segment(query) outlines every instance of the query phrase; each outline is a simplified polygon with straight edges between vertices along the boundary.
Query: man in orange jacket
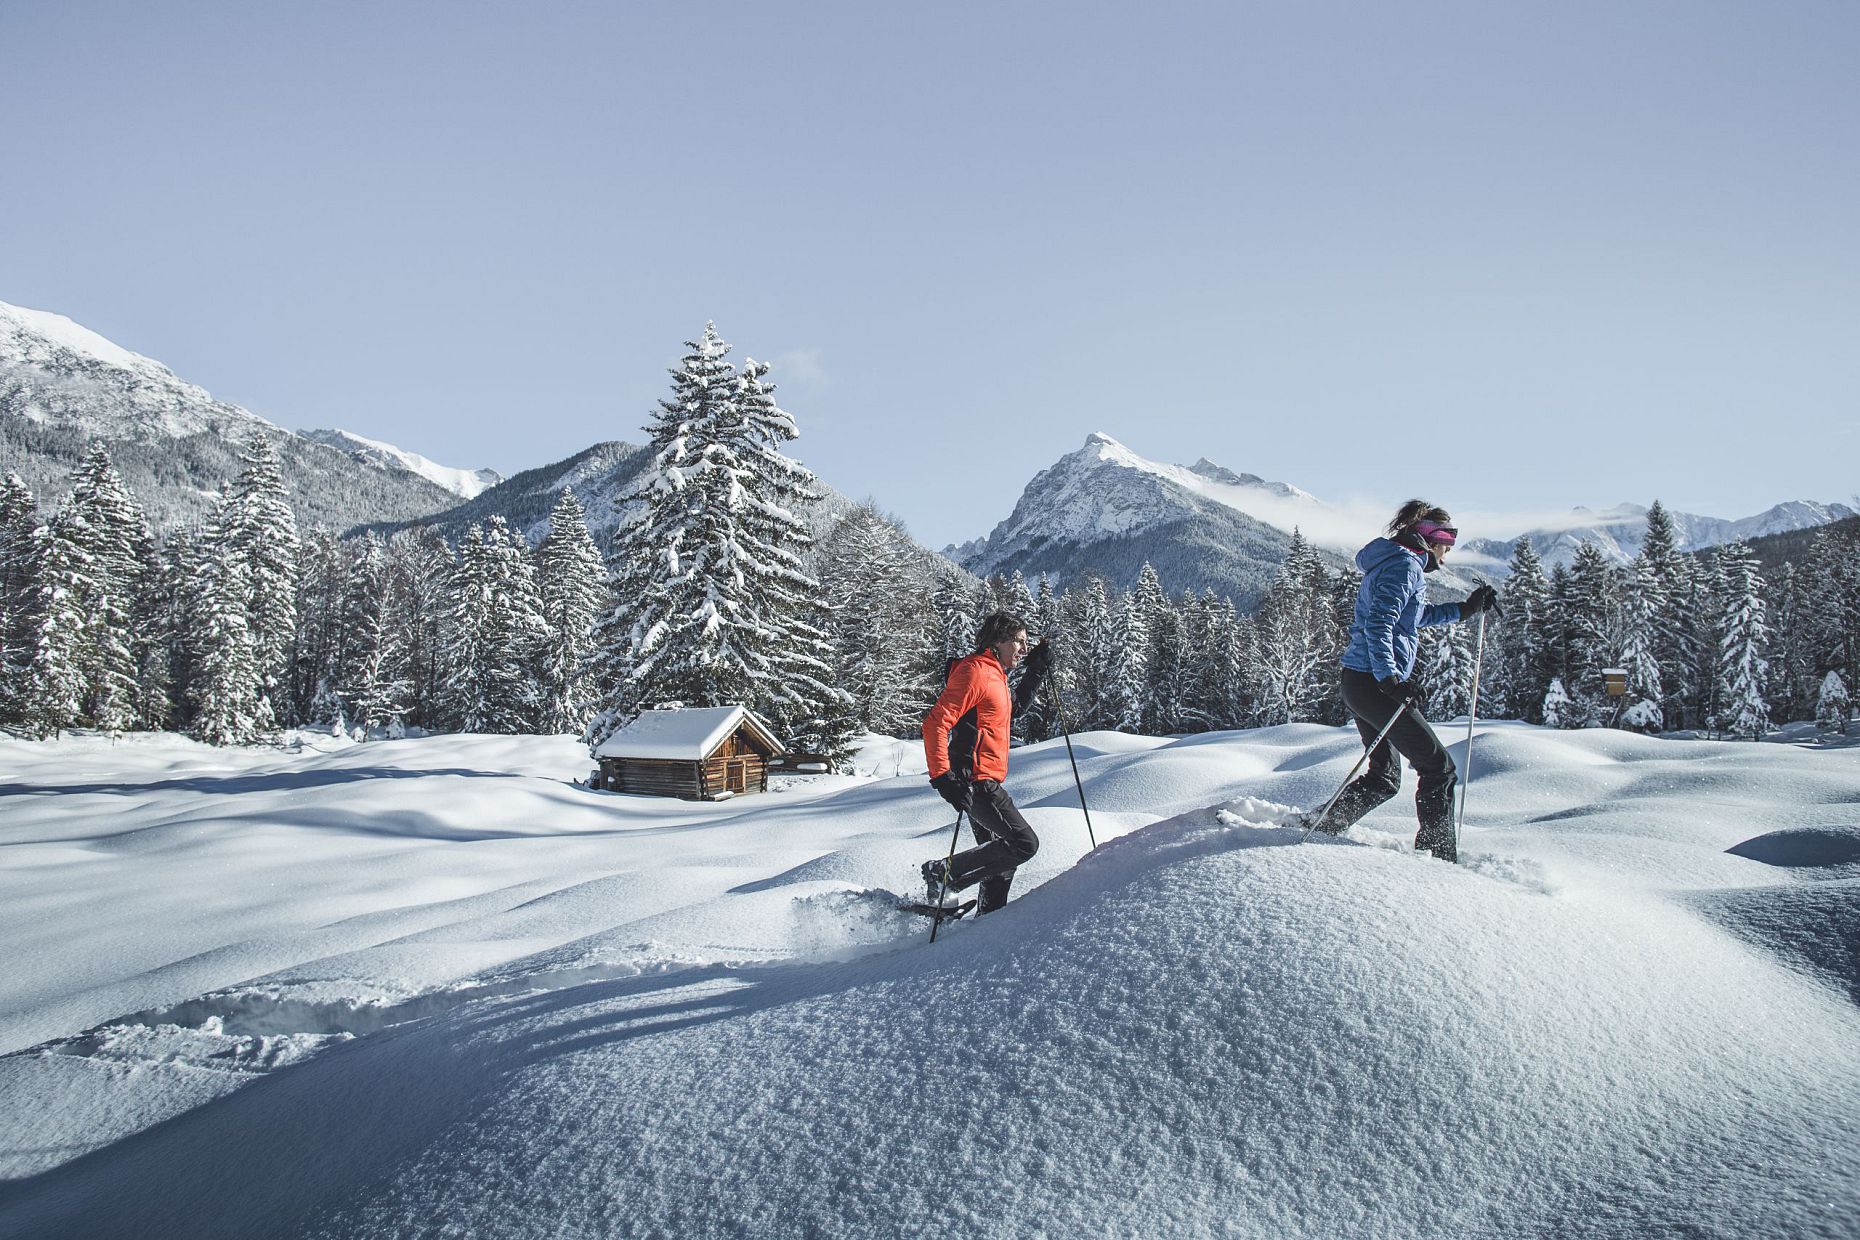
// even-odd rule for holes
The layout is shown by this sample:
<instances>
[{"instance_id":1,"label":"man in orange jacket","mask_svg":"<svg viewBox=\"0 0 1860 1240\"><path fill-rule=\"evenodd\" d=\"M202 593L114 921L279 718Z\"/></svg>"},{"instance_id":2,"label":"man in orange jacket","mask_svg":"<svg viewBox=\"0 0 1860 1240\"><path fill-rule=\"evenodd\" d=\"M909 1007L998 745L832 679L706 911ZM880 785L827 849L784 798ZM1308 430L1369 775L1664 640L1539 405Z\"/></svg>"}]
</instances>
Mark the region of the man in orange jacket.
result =
<instances>
[{"instance_id":1,"label":"man in orange jacket","mask_svg":"<svg viewBox=\"0 0 1860 1240\"><path fill-rule=\"evenodd\" d=\"M976 640L977 652L954 663L943 692L922 725L931 784L958 813L967 813L978 846L949 857L924 862L922 872L933 901L945 890L961 891L980 882L977 915L988 913L1004 905L1017 867L1036 855L1039 840L1002 786L1007 771L1010 730L1014 711L1030 705L1051 665L1052 650L1045 640L1029 654L1025 622L1010 613L996 612L983 620ZM1010 694L1007 675L1025 660L1026 668L1018 685Z\"/></svg>"}]
</instances>

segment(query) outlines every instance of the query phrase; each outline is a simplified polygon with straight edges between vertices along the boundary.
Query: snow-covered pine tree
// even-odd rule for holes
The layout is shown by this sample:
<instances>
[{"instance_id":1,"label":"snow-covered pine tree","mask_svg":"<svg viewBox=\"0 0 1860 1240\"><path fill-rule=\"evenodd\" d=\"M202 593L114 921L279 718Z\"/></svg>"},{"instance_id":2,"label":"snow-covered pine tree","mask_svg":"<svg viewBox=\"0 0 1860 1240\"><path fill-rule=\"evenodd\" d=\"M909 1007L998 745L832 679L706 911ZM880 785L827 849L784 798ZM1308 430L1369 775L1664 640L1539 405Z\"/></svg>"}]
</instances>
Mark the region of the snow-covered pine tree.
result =
<instances>
[{"instance_id":1,"label":"snow-covered pine tree","mask_svg":"<svg viewBox=\"0 0 1860 1240\"><path fill-rule=\"evenodd\" d=\"M29 733L42 738L57 736L62 730L76 725L82 719L88 682L86 663L91 618L87 603L97 591L96 578L100 571L90 550L93 541L76 512L61 510L48 525L38 572L37 597L31 609L35 625L22 720Z\"/></svg>"},{"instance_id":2,"label":"snow-covered pine tree","mask_svg":"<svg viewBox=\"0 0 1860 1240\"><path fill-rule=\"evenodd\" d=\"M302 537L299 547L296 622L290 691L293 717L308 724L347 727L345 700L350 690L346 657L349 640L347 625L351 618L351 580L356 558L354 551L329 529L318 527Z\"/></svg>"},{"instance_id":3,"label":"snow-covered pine tree","mask_svg":"<svg viewBox=\"0 0 1860 1240\"><path fill-rule=\"evenodd\" d=\"M390 576L389 628L399 634L406 647L406 723L429 729L440 728L445 717L450 586L457 560L450 545L432 529L424 526L395 533L388 541Z\"/></svg>"},{"instance_id":4,"label":"snow-covered pine tree","mask_svg":"<svg viewBox=\"0 0 1860 1240\"><path fill-rule=\"evenodd\" d=\"M1664 720L1663 706L1664 688L1656 653L1659 637L1655 624L1655 602L1661 598L1660 588L1645 560L1637 560L1631 571L1621 610L1620 666L1627 672L1625 704L1616 719L1616 726L1635 731L1651 733L1661 730Z\"/></svg>"},{"instance_id":5,"label":"snow-covered pine tree","mask_svg":"<svg viewBox=\"0 0 1860 1240\"><path fill-rule=\"evenodd\" d=\"M130 649L136 667L133 709L137 729L161 731L171 726L177 714L171 654L176 636L172 626L180 620L171 607L173 587L166 575L166 559L159 543L146 535L138 540L136 549L143 562L137 574L130 616Z\"/></svg>"},{"instance_id":6,"label":"snow-covered pine tree","mask_svg":"<svg viewBox=\"0 0 1860 1240\"><path fill-rule=\"evenodd\" d=\"M608 608L604 567L600 554L588 530L584 510L572 490L565 487L550 515L550 531L537 550L538 576L542 612L548 635L541 671L541 727L544 732L581 734L595 709L588 667L593 655L594 623Z\"/></svg>"},{"instance_id":7,"label":"snow-covered pine tree","mask_svg":"<svg viewBox=\"0 0 1860 1240\"><path fill-rule=\"evenodd\" d=\"M1185 591L1182 609L1186 634L1184 716L1188 729L1197 733L1226 727L1225 699L1229 688L1223 677L1226 662L1223 635L1220 631L1220 603L1210 588L1198 596Z\"/></svg>"},{"instance_id":8,"label":"snow-covered pine tree","mask_svg":"<svg viewBox=\"0 0 1860 1240\"><path fill-rule=\"evenodd\" d=\"M1335 662L1340 651L1329 581L1315 552L1295 528L1286 560L1267 592L1256 617L1257 697L1260 723L1269 725L1316 720L1324 714L1325 700L1335 679Z\"/></svg>"},{"instance_id":9,"label":"snow-covered pine tree","mask_svg":"<svg viewBox=\"0 0 1860 1240\"><path fill-rule=\"evenodd\" d=\"M1473 643L1464 626L1455 624L1421 629L1421 655L1415 676L1426 692L1425 712L1430 719L1438 721L1451 719L1468 714L1471 708L1474 667Z\"/></svg>"},{"instance_id":10,"label":"snow-covered pine tree","mask_svg":"<svg viewBox=\"0 0 1860 1240\"><path fill-rule=\"evenodd\" d=\"M1692 559L1680 552L1680 532L1660 500L1656 498L1647 514L1647 530L1635 563L1652 630L1649 649L1653 660L1661 670L1663 697L1660 703L1662 718L1667 726L1683 726L1690 679L1686 672L1697 663L1698 653L1694 633L1684 609L1692 589Z\"/></svg>"},{"instance_id":11,"label":"snow-covered pine tree","mask_svg":"<svg viewBox=\"0 0 1860 1240\"><path fill-rule=\"evenodd\" d=\"M194 698L195 661L199 645L198 619L204 613L199 603L206 532L199 526L186 526L169 531L161 543L152 607L159 614L153 625L165 646L161 657L167 669L170 710L168 725L185 732L192 721Z\"/></svg>"},{"instance_id":12,"label":"snow-covered pine tree","mask_svg":"<svg viewBox=\"0 0 1860 1240\"><path fill-rule=\"evenodd\" d=\"M1582 543L1570 563L1567 593L1564 597L1565 659L1565 686L1587 722L1597 719L1604 713L1606 698L1601 669L1613 665L1617 654L1612 643L1619 627L1615 614L1620 586L1615 570L1601 550L1594 543Z\"/></svg>"},{"instance_id":13,"label":"snow-covered pine tree","mask_svg":"<svg viewBox=\"0 0 1860 1240\"><path fill-rule=\"evenodd\" d=\"M40 572L47 532L37 515L35 498L17 474L8 473L0 483L0 725L18 723L23 719L36 630L35 618Z\"/></svg>"},{"instance_id":14,"label":"snow-covered pine tree","mask_svg":"<svg viewBox=\"0 0 1860 1240\"><path fill-rule=\"evenodd\" d=\"M101 443L95 443L76 473L65 506L77 519L70 529L87 539L92 565L92 593L86 598L88 647L81 661L86 682L84 714L95 727L112 732L136 727L139 662L134 621L146 569L153 556L153 544L143 512L126 488Z\"/></svg>"},{"instance_id":15,"label":"snow-covered pine tree","mask_svg":"<svg viewBox=\"0 0 1860 1240\"><path fill-rule=\"evenodd\" d=\"M851 696L838 686L828 612L820 583L806 570L805 559L815 540L802 514L804 506L821 498L814 475L783 450L800 435L793 417L776 403L767 365L748 357L737 379L733 400L724 410L722 443L733 452L739 471L743 528L754 541L744 562L746 581L763 614L761 625L776 634L767 659L771 673L757 688L756 703L785 734L792 749L825 755L838 770L849 763L858 726Z\"/></svg>"},{"instance_id":16,"label":"snow-covered pine tree","mask_svg":"<svg viewBox=\"0 0 1860 1240\"><path fill-rule=\"evenodd\" d=\"M644 708L674 700L693 706L746 704L768 715L792 747L844 757L854 726L850 699L834 685L819 585L803 570L801 556L812 540L798 510L813 495L811 475L779 449L796 435L792 419L774 403L763 365L750 361L738 377L726 360L729 347L709 324L673 373L674 388L648 427L653 458L627 495L627 516L615 534L615 607L599 628L600 706L585 737L594 747Z\"/></svg>"},{"instance_id":17,"label":"snow-covered pine tree","mask_svg":"<svg viewBox=\"0 0 1860 1240\"><path fill-rule=\"evenodd\" d=\"M934 671L935 689L940 694L947 665L974 652L974 642L985 609L982 604L987 589L956 569L951 568L944 571L938 582L932 601L939 620L940 659Z\"/></svg>"},{"instance_id":18,"label":"snow-covered pine tree","mask_svg":"<svg viewBox=\"0 0 1860 1240\"><path fill-rule=\"evenodd\" d=\"M1689 630L1688 643L1693 653L1693 664L1687 673L1690 692L1685 714L1706 729L1717 730L1723 727L1721 658L1722 652L1723 620L1728 608L1729 589L1720 553L1715 551L1697 559L1687 580L1690 593L1686 618Z\"/></svg>"},{"instance_id":19,"label":"snow-covered pine tree","mask_svg":"<svg viewBox=\"0 0 1860 1240\"><path fill-rule=\"evenodd\" d=\"M194 601L194 634L193 715L188 732L197 739L214 746L251 743L273 726L271 714L264 700L256 652L248 622L251 588L247 580L248 558L234 545L227 502L221 501L204 540L208 550L200 562Z\"/></svg>"},{"instance_id":20,"label":"snow-covered pine tree","mask_svg":"<svg viewBox=\"0 0 1860 1240\"><path fill-rule=\"evenodd\" d=\"M243 571L238 576L245 582L247 625L259 679L260 706L257 721L262 732L293 721L289 684L296 628L296 596L300 540L295 517L286 495L277 451L266 438L254 435L241 452L241 472L230 489L221 518L221 549L241 559Z\"/></svg>"},{"instance_id":21,"label":"snow-covered pine tree","mask_svg":"<svg viewBox=\"0 0 1860 1240\"><path fill-rule=\"evenodd\" d=\"M1542 722L1545 727L1561 729L1580 727L1581 719L1574 707L1560 677L1554 677L1550 682L1540 709Z\"/></svg>"},{"instance_id":22,"label":"snow-covered pine tree","mask_svg":"<svg viewBox=\"0 0 1860 1240\"><path fill-rule=\"evenodd\" d=\"M931 699L932 678L940 690L943 666L934 641L941 629L925 620L935 612L928 578L903 531L869 503L858 506L837 522L820 543L816 566L829 606L829 628L838 683L851 696L854 716L861 727L886 736L914 736Z\"/></svg>"},{"instance_id":23,"label":"snow-covered pine tree","mask_svg":"<svg viewBox=\"0 0 1860 1240\"><path fill-rule=\"evenodd\" d=\"M548 637L533 566L523 536L509 529L502 516L492 516L484 527L473 524L459 546L459 564L453 579L450 664L454 683L452 714L463 731L506 734L521 733L533 727L540 699L538 673Z\"/></svg>"},{"instance_id":24,"label":"snow-covered pine tree","mask_svg":"<svg viewBox=\"0 0 1860 1240\"><path fill-rule=\"evenodd\" d=\"M702 481L725 414L722 407L734 404L735 373L726 359L729 348L710 323L672 372L673 394L661 401L646 429L652 457L620 502L622 517L609 555L611 609L597 624L593 669L598 704L584 738L593 749L646 708L677 701L693 706L741 703L747 699L754 672L737 649L736 630L744 626L734 580L719 580L714 588L730 594L705 599L705 583L695 572L694 560L719 532L724 514L715 512L712 496L727 489L725 477ZM760 651L763 637L752 639L751 650Z\"/></svg>"},{"instance_id":25,"label":"snow-covered pine tree","mask_svg":"<svg viewBox=\"0 0 1860 1240\"><path fill-rule=\"evenodd\" d=\"M1117 721L1111 708L1114 672L1119 662L1116 629L1105 578L1091 573L1076 591L1068 591L1065 596L1066 623L1064 660L1068 675L1064 696L1070 728L1081 731L1115 728Z\"/></svg>"},{"instance_id":26,"label":"snow-covered pine tree","mask_svg":"<svg viewBox=\"0 0 1860 1240\"><path fill-rule=\"evenodd\" d=\"M1181 671L1185 647L1180 614L1162 588L1156 569L1146 561L1142 566L1130 599L1141 613L1146 643L1143 660L1145 679L1142 690L1141 731L1149 735L1165 735L1180 731Z\"/></svg>"},{"instance_id":27,"label":"snow-covered pine tree","mask_svg":"<svg viewBox=\"0 0 1860 1240\"><path fill-rule=\"evenodd\" d=\"M1822 679L1818 691L1816 713L1817 726L1822 731L1845 735L1852 712L1852 701L1848 688L1837 670L1829 669Z\"/></svg>"},{"instance_id":28,"label":"snow-covered pine tree","mask_svg":"<svg viewBox=\"0 0 1860 1240\"><path fill-rule=\"evenodd\" d=\"M1785 560L1766 590L1766 608L1770 633L1770 697L1771 717L1786 722L1811 719L1814 713L1817 687L1807 610L1794 562Z\"/></svg>"},{"instance_id":29,"label":"snow-covered pine tree","mask_svg":"<svg viewBox=\"0 0 1860 1240\"><path fill-rule=\"evenodd\" d=\"M1109 678L1107 712L1115 729L1129 733L1143 732L1148 696L1150 651L1152 646L1147 606L1135 591L1122 595L1122 604L1115 635L1115 663Z\"/></svg>"},{"instance_id":30,"label":"snow-covered pine tree","mask_svg":"<svg viewBox=\"0 0 1860 1240\"><path fill-rule=\"evenodd\" d=\"M406 644L404 631L392 622L388 606L392 580L386 545L378 533L370 530L357 542L343 602L342 702L347 719L362 730L388 729L406 714Z\"/></svg>"},{"instance_id":31,"label":"snow-covered pine tree","mask_svg":"<svg viewBox=\"0 0 1860 1240\"><path fill-rule=\"evenodd\" d=\"M1068 696L1074 671L1069 660L1062 657L1056 665L1047 683L1026 711L1016 713L1015 729L1027 741L1039 741L1058 734L1059 726L1055 703ZM1028 626L1030 637L1035 640L1052 639L1056 650L1060 650L1065 643L1058 631L1060 620L1058 603L1049 578L1042 573L1027 610L1022 614Z\"/></svg>"},{"instance_id":32,"label":"snow-covered pine tree","mask_svg":"<svg viewBox=\"0 0 1860 1240\"><path fill-rule=\"evenodd\" d=\"M1542 722L1541 710L1551 677L1550 590L1538 555L1528 538L1519 538L1515 545L1504 595L1505 621L1493 635L1496 645L1490 656L1494 666L1492 710L1532 722Z\"/></svg>"},{"instance_id":33,"label":"snow-covered pine tree","mask_svg":"<svg viewBox=\"0 0 1860 1240\"><path fill-rule=\"evenodd\" d=\"M1726 587L1720 625L1718 725L1736 735L1758 740L1771 724L1766 694L1769 666L1763 655L1768 639L1762 581L1755 556L1741 539L1721 547L1718 560Z\"/></svg>"}]
</instances>

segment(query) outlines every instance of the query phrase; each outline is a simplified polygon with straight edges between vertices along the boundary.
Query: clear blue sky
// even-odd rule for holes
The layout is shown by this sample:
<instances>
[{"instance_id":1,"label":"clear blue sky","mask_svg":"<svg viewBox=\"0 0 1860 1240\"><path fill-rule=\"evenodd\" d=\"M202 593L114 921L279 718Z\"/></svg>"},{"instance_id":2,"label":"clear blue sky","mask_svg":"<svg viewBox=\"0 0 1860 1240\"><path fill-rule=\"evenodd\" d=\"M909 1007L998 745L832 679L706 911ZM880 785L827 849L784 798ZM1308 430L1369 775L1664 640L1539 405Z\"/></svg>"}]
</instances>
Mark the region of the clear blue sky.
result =
<instances>
[{"instance_id":1,"label":"clear blue sky","mask_svg":"<svg viewBox=\"0 0 1860 1240\"><path fill-rule=\"evenodd\" d=\"M1100 429L1156 460L1211 459L1340 500L1425 494L1451 507L1491 509L1645 502L1738 517L1791 497L1850 501L1860 483L1860 4L1840 2L1340 4L440 3L6 3L0 3L0 300L62 313L287 427L338 425L455 464L517 472L611 437L636 441L683 342L713 318L738 351L767 360L804 433L796 454L843 492L874 496L932 545L978 536L1004 516L1029 477Z\"/></svg>"}]
</instances>

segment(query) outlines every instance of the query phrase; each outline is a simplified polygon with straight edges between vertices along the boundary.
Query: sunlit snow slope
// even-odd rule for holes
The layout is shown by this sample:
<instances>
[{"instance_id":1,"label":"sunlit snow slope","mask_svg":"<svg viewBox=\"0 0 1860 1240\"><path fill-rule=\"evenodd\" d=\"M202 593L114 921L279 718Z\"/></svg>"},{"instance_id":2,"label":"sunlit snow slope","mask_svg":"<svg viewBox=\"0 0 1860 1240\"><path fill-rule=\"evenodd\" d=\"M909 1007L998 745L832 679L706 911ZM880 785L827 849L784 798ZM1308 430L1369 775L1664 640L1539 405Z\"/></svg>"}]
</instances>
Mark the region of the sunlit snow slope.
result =
<instances>
[{"instance_id":1,"label":"sunlit snow slope","mask_svg":"<svg viewBox=\"0 0 1860 1240\"><path fill-rule=\"evenodd\" d=\"M16 1124L0 1231L32 1235L399 1235L1846 1236L1860 1217L1860 808L1860 749L1680 741L1502 725L1481 728L1463 866L1408 854L1412 807L1392 802L1343 839L1299 843L1281 809L1325 796L1358 750L1353 734L1307 725L1164 742L1098 734L1076 739L1102 845L1087 857L1063 745L1017 751L1011 782L1047 843L1007 911L925 943L922 925L885 907L948 829L908 747L867 751L868 776L704 807L594 794L558 782L580 765L569 742L447 737L306 754L222 755L168 740L141 747L4 745L3 929L29 967L2 984L8 1045L35 1047L0 1061L0 1097Z\"/></svg>"}]
</instances>

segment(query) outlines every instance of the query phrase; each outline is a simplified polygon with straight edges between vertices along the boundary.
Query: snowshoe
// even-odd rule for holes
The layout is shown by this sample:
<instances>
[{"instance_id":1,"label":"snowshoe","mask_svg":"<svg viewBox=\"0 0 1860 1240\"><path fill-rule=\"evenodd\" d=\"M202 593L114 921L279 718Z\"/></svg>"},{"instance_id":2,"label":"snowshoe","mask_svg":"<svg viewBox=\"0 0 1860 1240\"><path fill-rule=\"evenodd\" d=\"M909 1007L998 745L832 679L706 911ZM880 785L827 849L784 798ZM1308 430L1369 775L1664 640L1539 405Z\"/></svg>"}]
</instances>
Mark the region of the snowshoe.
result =
<instances>
[{"instance_id":1,"label":"snowshoe","mask_svg":"<svg viewBox=\"0 0 1860 1240\"><path fill-rule=\"evenodd\" d=\"M932 918L939 923L956 920L965 916L975 908L977 901L973 898L954 904L938 904L926 902L901 902L898 906L898 910Z\"/></svg>"}]
</instances>

